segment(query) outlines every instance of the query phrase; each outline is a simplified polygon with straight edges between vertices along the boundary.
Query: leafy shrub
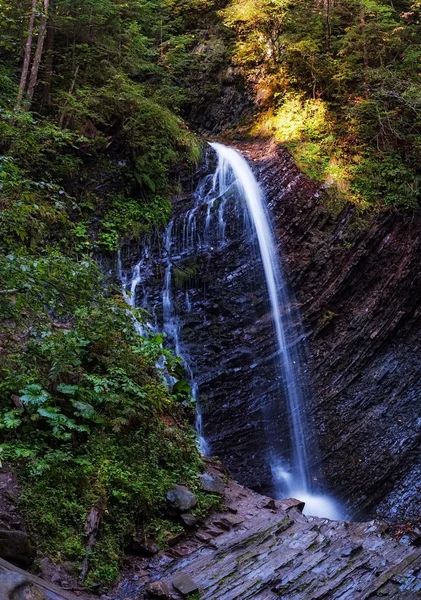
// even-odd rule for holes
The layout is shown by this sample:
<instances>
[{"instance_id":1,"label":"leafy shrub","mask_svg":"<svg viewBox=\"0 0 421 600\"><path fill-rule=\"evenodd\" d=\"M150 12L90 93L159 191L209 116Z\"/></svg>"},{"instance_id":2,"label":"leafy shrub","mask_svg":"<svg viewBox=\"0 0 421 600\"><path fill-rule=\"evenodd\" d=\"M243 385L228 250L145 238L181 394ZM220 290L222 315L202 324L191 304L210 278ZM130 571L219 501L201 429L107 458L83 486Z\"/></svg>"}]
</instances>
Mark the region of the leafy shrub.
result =
<instances>
[{"instance_id":1,"label":"leafy shrub","mask_svg":"<svg viewBox=\"0 0 421 600\"><path fill-rule=\"evenodd\" d=\"M194 487L201 464L193 431L187 426L178 425L185 417L178 388L172 396L155 365L159 356L164 353L169 370L174 374L180 372L178 360L161 347L161 336L142 339L133 328L133 318L142 319L142 313L133 314L119 295L115 295L110 287L105 297L97 265L86 260L82 264L53 251L47 256L35 260L27 257L8 256L0 261L0 279L11 291L1 296L0 337L2 341L2 362L0 368L0 456L7 461L18 461L22 466L23 504L32 531L42 549L57 558L81 561L85 553L86 536L84 525L89 510L96 505L102 513L101 532L90 560L90 581L108 582L118 574L118 562L127 536L136 525L143 525L160 516L167 489L180 480Z\"/></svg>"}]
</instances>

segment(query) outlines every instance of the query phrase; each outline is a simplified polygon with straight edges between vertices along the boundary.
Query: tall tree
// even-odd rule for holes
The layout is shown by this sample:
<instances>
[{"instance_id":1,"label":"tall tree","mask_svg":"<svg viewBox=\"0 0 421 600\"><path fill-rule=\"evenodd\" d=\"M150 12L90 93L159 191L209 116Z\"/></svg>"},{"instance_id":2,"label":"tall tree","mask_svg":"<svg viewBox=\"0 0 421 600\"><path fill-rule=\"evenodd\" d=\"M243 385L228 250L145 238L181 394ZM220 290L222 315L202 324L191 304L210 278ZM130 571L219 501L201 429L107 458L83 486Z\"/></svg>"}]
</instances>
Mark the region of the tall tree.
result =
<instances>
[{"instance_id":1,"label":"tall tree","mask_svg":"<svg viewBox=\"0 0 421 600\"><path fill-rule=\"evenodd\" d=\"M48 15L50 0L43 0L43 10L40 21L40 25L38 37L38 41L32 65L31 73L30 75L27 93L27 97L29 101L28 109L32 101L38 78L38 74L40 66L43 50L45 40L47 31Z\"/></svg>"},{"instance_id":2,"label":"tall tree","mask_svg":"<svg viewBox=\"0 0 421 600\"><path fill-rule=\"evenodd\" d=\"M20 82L17 100L17 109L21 106L26 87L31 59L32 47L33 36L35 21L37 4L37 0L32 0L31 14L30 14L27 37L25 46L25 50L24 61L22 69Z\"/></svg>"}]
</instances>

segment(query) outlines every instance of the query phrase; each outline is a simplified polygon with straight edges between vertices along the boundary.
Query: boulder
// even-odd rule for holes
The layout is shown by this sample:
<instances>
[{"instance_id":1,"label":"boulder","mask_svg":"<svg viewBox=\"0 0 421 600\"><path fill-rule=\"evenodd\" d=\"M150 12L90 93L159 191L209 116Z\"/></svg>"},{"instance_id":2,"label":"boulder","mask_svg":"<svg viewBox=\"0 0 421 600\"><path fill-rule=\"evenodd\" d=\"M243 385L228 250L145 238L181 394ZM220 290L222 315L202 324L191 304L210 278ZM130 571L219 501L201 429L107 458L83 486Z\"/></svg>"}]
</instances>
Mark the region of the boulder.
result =
<instances>
[{"instance_id":1,"label":"boulder","mask_svg":"<svg viewBox=\"0 0 421 600\"><path fill-rule=\"evenodd\" d=\"M285 512L287 512L290 510L295 509L299 511L300 512L302 512L305 506L305 502L298 500L294 498L287 498L289 499L284 499L277 501L276 502L276 507L281 510Z\"/></svg>"},{"instance_id":2,"label":"boulder","mask_svg":"<svg viewBox=\"0 0 421 600\"><path fill-rule=\"evenodd\" d=\"M0 557L17 565L23 567L29 567L34 562L36 555L36 550L30 542L28 536L24 532L15 530L0 530Z\"/></svg>"},{"instance_id":3,"label":"boulder","mask_svg":"<svg viewBox=\"0 0 421 600\"><path fill-rule=\"evenodd\" d=\"M30 589L30 582L25 576L11 571L5 570L0 570L0 598L3 600L12 600L17 594L18 590Z\"/></svg>"},{"instance_id":4,"label":"boulder","mask_svg":"<svg viewBox=\"0 0 421 600\"><path fill-rule=\"evenodd\" d=\"M220 495L223 495L226 487L223 481L218 477L210 474L206 472L206 473L198 475L198 479L200 480L201 486L203 491Z\"/></svg>"},{"instance_id":5,"label":"boulder","mask_svg":"<svg viewBox=\"0 0 421 600\"><path fill-rule=\"evenodd\" d=\"M277 508L276 503L274 499L267 497L265 497L260 501L257 503L258 508L263 508L271 510L276 510Z\"/></svg>"},{"instance_id":6,"label":"boulder","mask_svg":"<svg viewBox=\"0 0 421 600\"><path fill-rule=\"evenodd\" d=\"M149 597L156 598L170 598L170 592L167 584L163 581L155 581L147 584L146 587L146 592Z\"/></svg>"},{"instance_id":7,"label":"boulder","mask_svg":"<svg viewBox=\"0 0 421 600\"><path fill-rule=\"evenodd\" d=\"M167 501L168 512L172 515L178 515L191 509L197 504L197 498L187 487L179 485L175 485L171 490L169 490L166 497Z\"/></svg>"},{"instance_id":8,"label":"boulder","mask_svg":"<svg viewBox=\"0 0 421 600\"><path fill-rule=\"evenodd\" d=\"M148 558L153 556L159 552L159 549L156 543L152 540L148 539L144 537L143 533L139 532L134 534L128 548L128 552L137 556L148 557Z\"/></svg>"},{"instance_id":9,"label":"boulder","mask_svg":"<svg viewBox=\"0 0 421 600\"><path fill-rule=\"evenodd\" d=\"M198 586L190 576L184 573L180 573L180 574L176 576L172 583L175 589L179 592L184 596L187 596L199 590Z\"/></svg>"},{"instance_id":10,"label":"boulder","mask_svg":"<svg viewBox=\"0 0 421 600\"><path fill-rule=\"evenodd\" d=\"M199 521L198 517L194 515L187 513L183 513L180 518L184 525L188 528L194 528L198 525Z\"/></svg>"},{"instance_id":11,"label":"boulder","mask_svg":"<svg viewBox=\"0 0 421 600\"><path fill-rule=\"evenodd\" d=\"M47 598L40 588L32 585L30 579L23 574L0 567L0 600L47 600Z\"/></svg>"}]
</instances>

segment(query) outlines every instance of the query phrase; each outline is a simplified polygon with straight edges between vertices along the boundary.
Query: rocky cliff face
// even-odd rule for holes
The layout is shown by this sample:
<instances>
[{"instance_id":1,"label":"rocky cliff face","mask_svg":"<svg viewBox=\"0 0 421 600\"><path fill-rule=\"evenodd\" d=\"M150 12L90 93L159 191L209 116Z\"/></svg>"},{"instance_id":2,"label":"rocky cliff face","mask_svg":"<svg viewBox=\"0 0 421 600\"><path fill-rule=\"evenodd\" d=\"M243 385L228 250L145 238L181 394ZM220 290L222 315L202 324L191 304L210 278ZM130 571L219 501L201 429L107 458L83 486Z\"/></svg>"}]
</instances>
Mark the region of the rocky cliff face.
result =
<instances>
[{"instance_id":1,"label":"rocky cliff face","mask_svg":"<svg viewBox=\"0 0 421 600\"><path fill-rule=\"evenodd\" d=\"M314 390L311 410L319 437L321 466L330 487L338 497L345 499L354 511L372 512L389 519L418 519L421 513L420 488L420 443L421 427L419 398L421 394L419 326L421 302L421 219L419 214L385 214L365 224L349 205L335 216L327 209L317 190L298 173L287 153L281 148L269 148L263 144L258 150L255 145L249 148L260 179L264 185L276 225L279 242L287 259L285 266L300 304L311 352Z\"/></svg>"},{"instance_id":2,"label":"rocky cliff face","mask_svg":"<svg viewBox=\"0 0 421 600\"><path fill-rule=\"evenodd\" d=\"M421 466L419 455L421 417L418 399L421 393L419 328L421 297L421 248L419 215L386 214L364 224L351 206L336 214L327 208L322 192L300 174L286 150L261 141L237 146L250 161L264 188L275 225L283 265L301 309L310 357L301 375L307 381L311 370L312 392L308 394L308 411L318 436L319 452L313 452L313 473L318 479L323 472L329 489L355 513L374 513L393 520L418 519L421 509L417 488ZM267 463L268 433L276 435L283 453L288 453L288 419L274 370L274 337L259 257L247 241L246 229L234 205L228 211L226 245L220 246L216 237L194 255L182 255L185 216L195 203L191 195L175 201L177 241L171 251L173 264L172 293L184 352L199 383L205 435L213 450L241 482L256 489L270 491L272 477ZM155 321L162 324L162 292L168 260L155 239L137 294L137 303L156 307ZM205 226L206 208L197 211L197 231ZM123 252L126 273L133 257ZM298 330L290 333L291 344Z\"/></svg>"}]
</instances>

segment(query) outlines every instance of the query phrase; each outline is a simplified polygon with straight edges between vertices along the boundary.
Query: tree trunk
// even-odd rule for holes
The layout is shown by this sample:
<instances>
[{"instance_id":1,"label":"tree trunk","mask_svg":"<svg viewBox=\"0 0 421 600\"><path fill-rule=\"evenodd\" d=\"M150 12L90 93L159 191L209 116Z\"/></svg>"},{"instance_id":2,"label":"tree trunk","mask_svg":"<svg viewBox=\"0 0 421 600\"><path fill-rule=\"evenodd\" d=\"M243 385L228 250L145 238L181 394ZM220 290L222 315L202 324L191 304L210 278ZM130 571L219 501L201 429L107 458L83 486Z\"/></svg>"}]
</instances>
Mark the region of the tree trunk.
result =
<instances>
[{"instance_id":1,"label":"tree trunk","mask_svg":"<svg viewBox=\"0 0 421 600\"><path fill-rule=\"evenodd\" d=\"M365 7L363 3L361 6L360 15L361 40L362 42L363 64L363 85L366 98L368 95L367 72L368 72L369 62L368 49L367 47L366 30Z\"/></svg>"},{"instance_id":2,"label":"tree trunk","mask_svg":"<svg viewBox=\"0 0 421 600\"><path fill-rule=\"evenodd\" d=\"M330 56L331 52L331 39L332 35L331 12L331 0L324 0L325 9L326 29L326 40L327 52Z\"/></svg>"},{"instance_id":3,"label":"tree trunk","mask_svg":"<svg viewBox=\"0 0 421 600\"><path fill-rule=\"evenodd\" d=\"M88 536L88 541L86 547L86 553L82 562L82 566L80 578L80 583L83 584L88 573L89 567L89 557L94 546L99 532L102 516L102 509L98 506L93 506L90 510L85 523L85 531Z\"/></svg>"},{"instance_id":4,"label":"tree trunk","mask_svg":"<svg viewBox=\"0 0 421 600\"><path fill-rule=\"evenodd\" d=\"M51 17L50 18L47 30L46 50L45 69L45 82L43 90L43 100L44 104L49 105L51 104L51 90L53 77L53 73L54 43L54 29Z\"/></svg>"},{"instance_id":5,"label":"tree trunk","mask_svg":"<svg viewBox=\"0 0 421 600\"><path fill-rule=\"evenodd\" d=\"M47 31L48 13L50 0L44 0L44 8L42 16L41 16L39 33L37 46L34 57L27 92L27 97L29 101L28 110L32 101L36 84L38 79L38 74L40 65Z\"/></svg>"},{"instance_id":6,"label":"tree trunk","mask_svg":"<svg viewBox=\"0 0 421 600\"><path fill-rule=\"evenodd\" d=\"M31 57L33 34L34 27L35 21L37 0L32 0L32 5L28 28L28 32L26 41L24 61L22 69L21 77L17 99L16 108L20 108L26 86L28 75Z\"/></svg>"},{"instance_id":7,"label":"tree trunk","mask_svg":"<svg viewBox=\"0 0 421 600\"><path fill-rule=\"evenodd\" d=\"M79 70L79 65L77 65L74 74L69 91L69 95L70 97L73 93L75 87L78 74ZM63 107L59 122L59 128L63 128L65 117L66 115L67 101Z\"/></svg>"}]
</instances>

